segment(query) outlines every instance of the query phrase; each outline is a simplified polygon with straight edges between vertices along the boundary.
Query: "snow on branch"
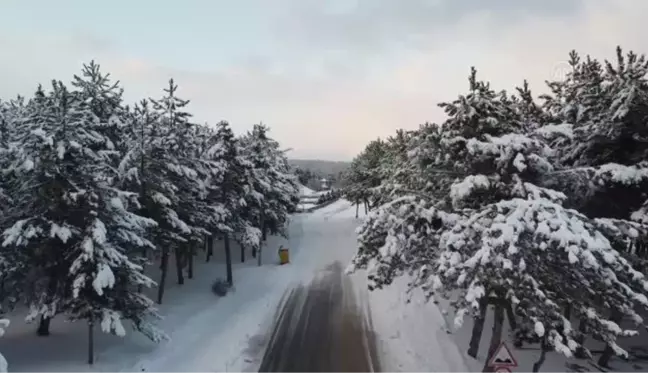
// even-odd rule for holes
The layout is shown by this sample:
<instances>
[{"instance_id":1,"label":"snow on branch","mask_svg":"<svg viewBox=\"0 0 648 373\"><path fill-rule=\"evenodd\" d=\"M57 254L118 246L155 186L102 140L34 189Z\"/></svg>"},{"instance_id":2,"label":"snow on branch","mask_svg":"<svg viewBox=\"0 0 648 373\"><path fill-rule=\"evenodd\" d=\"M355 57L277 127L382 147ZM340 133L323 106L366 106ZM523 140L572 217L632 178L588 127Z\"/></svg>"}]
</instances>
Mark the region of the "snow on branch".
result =
<instances>
[{"instance_id":1,"label":"snow on branch","mask_svg":"<svg viewBox=\"0 0 648 373\"><path fill-rule=\"evenodd\" d=\"M648 300L645 295L648 290L648 282L612 245L607 236L617 237L625 232L619 229L614 230L607 223L607 232L602 232L600 227L610 221L593 221L576 211L567 209L559 204L546 199L511 199L492 204L462 219L453 227L442 233L439 242L441 251L436 266L435 275L430 278L436 290L449 295L457 288L461 293L453 295L459 316L479 306L477 300L485 295L483 288L502 288L508 291L499 294L527 304L531 304L550 318L557 318L561 311L557 306L569 299L575 306L588 304L592 299L583 296L582 282L588 284L587 290L606 294L607 299L615 299L617 307L632 317L637 316L633 306L648 307ZM608 340L614 340L620 333L614 329L603 332ZM569 267L569 271L558 269Z\"/></svg>"}]
</instances>

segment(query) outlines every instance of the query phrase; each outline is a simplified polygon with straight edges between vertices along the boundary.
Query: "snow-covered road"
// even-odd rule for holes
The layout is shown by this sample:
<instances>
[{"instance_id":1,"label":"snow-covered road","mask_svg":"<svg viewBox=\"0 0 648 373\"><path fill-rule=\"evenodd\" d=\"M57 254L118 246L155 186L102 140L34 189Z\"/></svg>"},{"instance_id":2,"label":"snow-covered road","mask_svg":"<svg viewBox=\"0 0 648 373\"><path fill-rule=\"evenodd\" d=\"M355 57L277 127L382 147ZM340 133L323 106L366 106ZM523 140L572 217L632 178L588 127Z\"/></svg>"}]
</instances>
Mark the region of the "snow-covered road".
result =
<instances>
[{"instance_id":1,"label":"snow-covered road","mask_svg":"<svg viewBox=\"0 0 648 373\"><path fill-rule=\"evenodd\" d=\"M347 372L364 372L381 371L376 353L375 338L370 320L367 316L364 305L358 302L349 277L345 275L342 263L336 261L319 272L308 286L301 285L291 289L286 301L282 306L272 329L272 336L263 356L259 371L311 372L316 371Z\"/></svg>"}]
</instances>

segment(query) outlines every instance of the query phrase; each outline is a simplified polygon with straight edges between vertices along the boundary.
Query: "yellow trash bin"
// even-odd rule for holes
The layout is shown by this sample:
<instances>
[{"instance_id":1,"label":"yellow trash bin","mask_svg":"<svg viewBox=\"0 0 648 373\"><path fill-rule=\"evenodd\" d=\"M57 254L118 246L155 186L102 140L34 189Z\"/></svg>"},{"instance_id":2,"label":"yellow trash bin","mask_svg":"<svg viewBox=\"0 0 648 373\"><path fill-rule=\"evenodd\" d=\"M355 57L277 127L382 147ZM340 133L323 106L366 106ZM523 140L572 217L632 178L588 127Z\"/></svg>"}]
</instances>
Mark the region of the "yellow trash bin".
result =
<instances>
[{"instance_id":1,"label":"yellow trash bin","mask_svg":"<svg viewBox=\"0 0 648 373\"><path fill-rule=\"evenodd\" d=\"M284 248L283 246L281 247L280 247L278 251L280 262L281 265L289 263L289 252L288 248Z\"/></svg>"}]
</instances>

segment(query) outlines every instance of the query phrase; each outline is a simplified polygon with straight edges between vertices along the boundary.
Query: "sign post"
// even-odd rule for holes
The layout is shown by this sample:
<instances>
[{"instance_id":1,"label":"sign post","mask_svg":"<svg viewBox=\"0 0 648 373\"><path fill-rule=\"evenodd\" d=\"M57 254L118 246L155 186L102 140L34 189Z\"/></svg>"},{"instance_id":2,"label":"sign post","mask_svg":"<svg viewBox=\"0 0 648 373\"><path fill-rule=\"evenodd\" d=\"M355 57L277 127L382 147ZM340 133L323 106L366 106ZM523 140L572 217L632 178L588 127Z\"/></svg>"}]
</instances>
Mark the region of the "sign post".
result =
<instances>
[{"instance_id":1,"label":"sign post","mask_svg":"<svg viewBox=\"0 0 648 373\"><path fill-rule=\"evenodd\" d=\"M512 373L510 368L514 368L518 366L518 364L505 342L502 342L496 351L490 359L488 363L488 366L493 369L494 372L499 373Z\"/></svg>"}]
</instances>

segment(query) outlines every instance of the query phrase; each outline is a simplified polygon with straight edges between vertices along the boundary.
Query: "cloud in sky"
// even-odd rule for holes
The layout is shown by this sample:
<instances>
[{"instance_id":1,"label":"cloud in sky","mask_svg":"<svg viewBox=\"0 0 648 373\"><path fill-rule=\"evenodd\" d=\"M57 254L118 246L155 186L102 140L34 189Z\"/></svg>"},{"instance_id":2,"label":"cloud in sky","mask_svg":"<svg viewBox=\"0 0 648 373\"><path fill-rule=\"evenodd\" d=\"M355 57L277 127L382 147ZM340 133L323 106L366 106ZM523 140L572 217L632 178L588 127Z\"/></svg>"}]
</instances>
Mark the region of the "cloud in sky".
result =
<instances>
[{"instance_id":1,"label":"cloud in sky","mask_svg":"<svg viewBox=\"0 0 648 373\"><path fill-rule=\"evenodd\" d=\"M178 1L156 0L93 2L71 0L26 2L18 0L4 0L0 18L0 97L31 93L37 83L55 79L68 80L86 62L94 58L125 86L127 101L159 96L171 76L180 84L180 94L191 101L191 110L198 122L228 120L239 134L261 121L271 126L273 135L287 147L294 147L293 156L308 158L350 159L371 139L392 134L396 128L414 128L426 121L441 121L444 117L435 104L465 91L469 66L476 65L482 78L492 81L495 88L511 89L526 77L537 92L543 89L543 80L553 78L571 49L601 58L611 57L617 44L641 53L648 51L648 42L643 36L642 25L648 14L648 3L644 0L489 0L300 0Z\"/></svg>"}]
</instances>

